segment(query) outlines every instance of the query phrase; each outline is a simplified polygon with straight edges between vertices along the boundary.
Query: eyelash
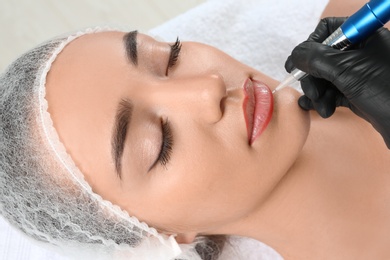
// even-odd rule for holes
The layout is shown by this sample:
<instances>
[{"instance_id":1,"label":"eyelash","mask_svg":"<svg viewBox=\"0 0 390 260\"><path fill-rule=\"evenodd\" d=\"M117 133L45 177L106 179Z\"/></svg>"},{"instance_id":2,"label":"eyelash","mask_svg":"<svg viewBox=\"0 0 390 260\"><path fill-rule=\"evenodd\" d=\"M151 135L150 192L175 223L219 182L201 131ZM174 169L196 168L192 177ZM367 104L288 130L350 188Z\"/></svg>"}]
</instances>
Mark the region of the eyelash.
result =
<instances>
[{"instance_id":1,"label":"eyelash","mask_svg":"<svg viewBox=\"0 0 390 260\"><path fill-rule=\"evenodd\" d=\"M181 49L181 43L178 37L173 45L170 45L171 48L170 55L167 68L166 74L168 74L168 70L175 65L178 59Z\"/></svg>"},{"instance_id":2,"label":"eyelash","mask_svg":"<svg viewBox=\"0 0 390 260\"><path fill-rule=\"evenodd\" d=\"M172 151L173 143L173 137L169 121L168 122L168 118L164 123L163 119L161 122L162 134L162 143L159 155L157 160L162 166L166 167L166 164L169 162Z\"/></svg>"}]
</instances>

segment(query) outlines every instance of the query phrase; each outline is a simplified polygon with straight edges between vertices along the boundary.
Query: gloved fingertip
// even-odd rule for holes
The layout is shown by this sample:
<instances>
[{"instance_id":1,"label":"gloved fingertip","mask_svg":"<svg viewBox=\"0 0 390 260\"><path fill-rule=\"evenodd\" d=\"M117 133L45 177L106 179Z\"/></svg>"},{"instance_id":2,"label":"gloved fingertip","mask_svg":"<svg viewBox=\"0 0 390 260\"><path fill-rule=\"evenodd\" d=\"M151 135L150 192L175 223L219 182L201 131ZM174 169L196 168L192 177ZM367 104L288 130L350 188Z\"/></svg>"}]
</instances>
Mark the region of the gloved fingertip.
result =
<instances>
[{"instance_id":1,"label":"gloved fingertip","mask_svg":"<svg viewBox=\"0 0 390 260\"><path fill-rule=\"evenodd\" d=\"M292 73L291 72L294 68L295 67L292 61L291 56L291 54L287 59L285 63L285 69L288 73Z\"/></svg>"},{"instance_id":2,"label":"gloved fingertip","mask_svg":"<svg viewBox=\"0 0 390 260\"><path fill-rule=\"evenodd\" d=\"M320 94L317 88L316 79L311 76L307 76L300 81L301 85L301 87L306 97L310 98L309 99L314 101L320 98Z\"/></svg>"},{"instance_id":3,"label":"gloved fingertip","mask_svg":"<svg viewBox=\"0 0 390 260\"><path fill-rule=\"evenodd\" d=\"M321 99L320 102L317 103L315 107L321 117L326 118L328 118L334 114L336 107L336 102L337 92L335 89L331 88L327 89L324 95Z\"/></svg>"},{"instance_id":4,"label":"gloved fingertip","mask_svg":"<svg viewBox=\"0 0 390 260\"><path fill-rule=\"evenodd\" d=\"M305 72L308 72L309 66L308 66L310 59L309 61L311 55L310 51L314 48L311 47L314 42L305 41L296 46L292 51L290 57L289 57L291 61L295 66L297 68Z\"/></svg>"},{"instance_id":5,"label":"gloved fingertip","mask_svg":"<svg viewBox=\"0 0 390 260\"><path fill-rule=\"evenodd\" d=\"M335 111L335 107L334 107L327 105L320 105L322 106L318 106L316 109L319 115L323 118L328 118L333 115Z\"/></svg>"},{"instance_id":6,"label":"gloved fingertip","mask_svg":"<svg viewBox=\"0 0 390 260\"><path fill-rule=\"evenodd\" d=\"M312 33L311 33L308 39L309 40L311 41L322 42L333 32L347 19L344 17L325 17L327 18L322 18L315 29L316 30Z\"/></svg>"},{"instance_id":7,"label":"gloved fingertip","mask_svg":"<svg viewBox=\"0 0 390 260\"><path fill-rule=\"evenodd\" d=\"M308 111L314 109L313 105L311 101L307 96L304 95L302 96L298 99L298 105L304 110Z\"/></svg>"}]
</instances>

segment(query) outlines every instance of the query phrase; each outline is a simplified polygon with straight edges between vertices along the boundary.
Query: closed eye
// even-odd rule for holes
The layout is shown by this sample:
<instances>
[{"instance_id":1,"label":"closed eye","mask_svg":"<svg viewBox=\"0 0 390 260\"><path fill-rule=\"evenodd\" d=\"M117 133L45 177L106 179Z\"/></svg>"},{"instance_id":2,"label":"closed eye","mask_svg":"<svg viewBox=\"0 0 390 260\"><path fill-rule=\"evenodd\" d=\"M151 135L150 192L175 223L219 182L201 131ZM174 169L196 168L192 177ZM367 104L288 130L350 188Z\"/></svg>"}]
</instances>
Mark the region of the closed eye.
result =
<instances>
[{"instance_id":1,"label":"closed eye","mask_svg":"<svg viewBox=\"0 0 390 260\"><path fill-rule=\"evenodd\" d=\"M176 63L179 57L179 56L181 49L181 43L179 39L180 38L177 38L175 43L171 45L170 46L171 50L170 51L170 55L166 71L166 75L168 75L168 73L169 69L173 67Z\"/></svg>"},{"instance_id":2,"label":"closed eye","mask_svg":"<svg viewBox=\"0 0 390 260\"><path fill-rule=\"evenodd\" d=\"M148 171L149 171L158 163L159 163L166 168L166 166L169 162L171 155L173 147L173 137L171 128L170 123L167 119L164 123L163 119L161 122L162 136L162 142L159 154L157 158Z\"/></svg>"}]
</instances>

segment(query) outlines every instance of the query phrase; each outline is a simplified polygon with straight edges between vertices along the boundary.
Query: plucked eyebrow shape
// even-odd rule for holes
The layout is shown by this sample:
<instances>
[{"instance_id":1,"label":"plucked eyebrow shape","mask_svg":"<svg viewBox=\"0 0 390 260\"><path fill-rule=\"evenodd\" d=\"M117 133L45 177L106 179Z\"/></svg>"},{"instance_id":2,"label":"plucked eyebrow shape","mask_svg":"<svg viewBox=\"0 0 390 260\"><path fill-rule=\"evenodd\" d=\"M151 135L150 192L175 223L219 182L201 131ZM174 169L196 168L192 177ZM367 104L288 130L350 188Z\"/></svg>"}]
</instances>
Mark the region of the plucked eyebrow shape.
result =
<instances>
[{"instance_id":1,"label":"plucked eyebrow shape","mask_svg":"<svg viewBox=\"0 0 390 260\"><path fill-rule=\"evenodd\" d=\"M137 36L138 32L136 31L132 31L128 33L127 33L123 36L123 40L125 47L126 53L129 60L135 65L139 64L138 63L137 43Z\"/></svg>"},{"instance_id":2,"label":"plucked eyebrow shape","mask_svg":"<svg viewBox=\"0 0 390 260\"><path fill-rule=\"evenodd\" d=\"M131 120L133 110L133 106L132 102L128 99L124 99L119 102L117 107L114 124L111 143L112 149L112 154L115 165L116 172L119 178L122 179L122 158L125 145L125 142L128 130Z\"/></svg>"}]
</instances>

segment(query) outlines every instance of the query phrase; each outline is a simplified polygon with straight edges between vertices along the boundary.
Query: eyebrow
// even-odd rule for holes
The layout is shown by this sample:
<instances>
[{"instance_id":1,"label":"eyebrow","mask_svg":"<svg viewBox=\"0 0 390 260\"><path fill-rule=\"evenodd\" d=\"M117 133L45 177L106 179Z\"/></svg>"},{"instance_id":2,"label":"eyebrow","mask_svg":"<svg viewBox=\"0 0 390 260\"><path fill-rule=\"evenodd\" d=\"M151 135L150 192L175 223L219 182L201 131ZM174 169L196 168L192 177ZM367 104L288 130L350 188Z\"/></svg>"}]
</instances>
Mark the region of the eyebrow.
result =
<instances>
[{"instance_id":1,"label":"eyebrow","mask_svg":"<svg viewBox=\"0 0 390 260\"><path fill-rule=\"evenodd\" d=\"M116 112L113 131L112 136L111 144L112 148L112 154L115 165L116 172L119 178L122 179L122 157L124 150L125 142L129 125L130 124L133 110L133 105L130 99L122 99L119 103Z\"/></svg>"},{"instance_id":2,"label":"eyebrow","mask_svg":"<svg viewBox=\"0 0 390 260\"><path fill-rule=\"evenodd\" d=\"M138 62L137 43L137 36L138 32L136 31L130 31L123 36L123 39L127 56L130 61L135 65L137 66Z\"/></svg>"}]
</instances>

